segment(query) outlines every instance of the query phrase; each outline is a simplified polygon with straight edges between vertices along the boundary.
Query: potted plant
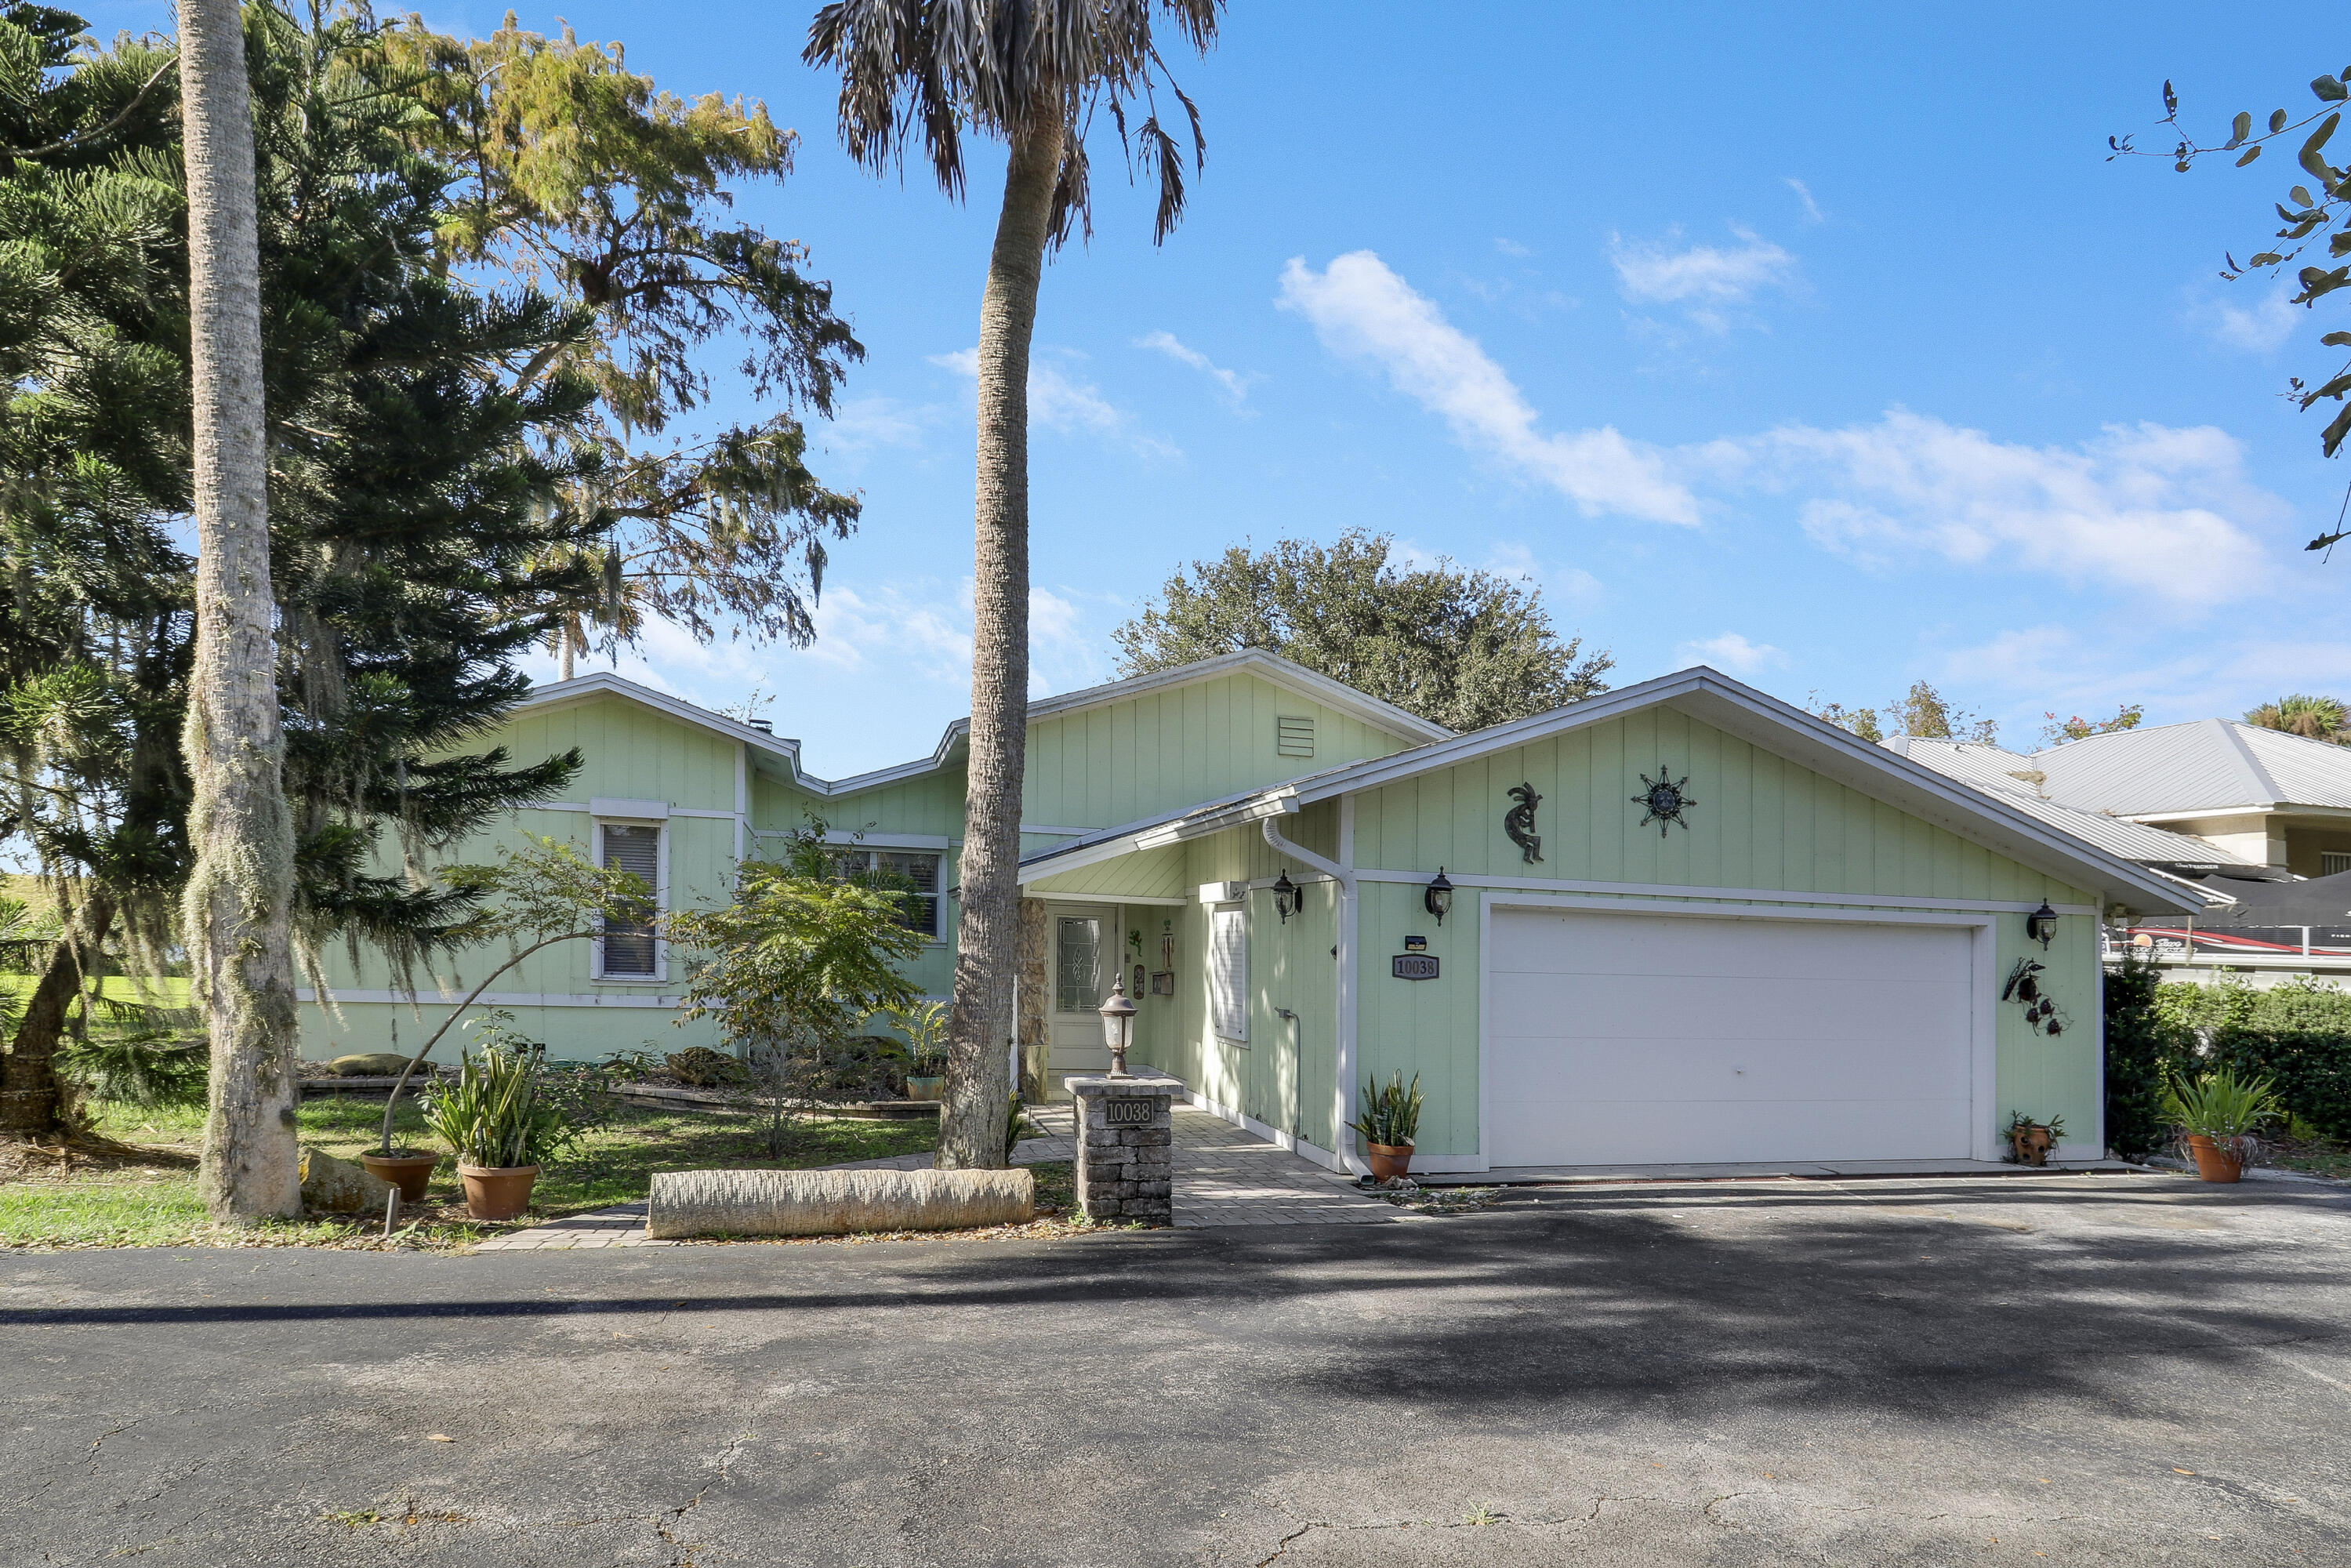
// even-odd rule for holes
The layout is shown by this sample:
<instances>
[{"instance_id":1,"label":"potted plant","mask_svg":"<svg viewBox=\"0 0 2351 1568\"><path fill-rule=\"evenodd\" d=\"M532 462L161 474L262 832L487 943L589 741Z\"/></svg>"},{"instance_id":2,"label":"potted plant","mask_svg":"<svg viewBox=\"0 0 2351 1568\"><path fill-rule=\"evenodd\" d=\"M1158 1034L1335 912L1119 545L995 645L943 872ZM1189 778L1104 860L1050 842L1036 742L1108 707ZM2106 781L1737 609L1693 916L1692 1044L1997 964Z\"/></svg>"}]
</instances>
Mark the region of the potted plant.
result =
<instances>
[{"instance_id":1,"label":"potted plant","mask_svg":"<svg viewBox=\"0 0 2351 1568\"><path fill-rule=\"evenodd\" d=\"M949 1016L949 1004L931 1000L897 1015L907 1036L910 1062L906 1079L909 1100L928 1102L942 1100L945 1088L945 1040Z\"/></svg>"},{"instance_id":2,"label":"potted plant","mask_svg":"<svg viewBox=\"0 0 2351 1568\"><path fill-rule=\"evenodd\" d=\"M470 1216L480 1220L508 1220L525 1212L543 1161L559 1152L578 1135L569 1118L541 1091L539 1073L546 1047L519 1038L494 1022L484 1029L481 1049L464 1052L456 1082L436 1084L423 1108L427 1127L455 1152Z\"/></svg>"},{"instance_id":3,"label":"potted plant","mask_svg":"<svg viewBox=\"0 0 2351 1568\"><path fill-rule=\"evenodd\" d=\"M1378 1087L1371 1078L1365 1081L1362 1113L1351 1126L1365 1143L1365 1156L1374 1181L1383 1182L1406 1176L1424 1101L1416 1078L1405 1087L1400 1071L1392 1074L1390 1084Z\"/></svg>"},{"instance_id":4,"label":"potted plant","mask_svg":"<svg viewBox=\"0 0 2351 1568\"><path fill-rule=\"evenodd\" d=\"M2244 1082L2224 1068L2192 1082L2175 1079L2165 1089L2160 1113L2166 1122L2177 1129L2196 1164L2200 1179L2210 1182L2237 1182L2245 1163L2257 1150L2256 1130L2280 1115L2282 1109L2267 1076Z\"/></svg>"},{"instance_id":5,"label":"potted plant","mask_svg":"<svg viewBox=\"0 0 2351 1568\"><path fill-rule=\"evenodd\" d=\"M2021 1112L2014 1112L2007 1132L2015 1163L2033 1166L2045 1166L2050 1154L2064 1134L2064 1117L2054 1117L2045 1124L2033 1121Z\"/></svg>"}]
</instances>

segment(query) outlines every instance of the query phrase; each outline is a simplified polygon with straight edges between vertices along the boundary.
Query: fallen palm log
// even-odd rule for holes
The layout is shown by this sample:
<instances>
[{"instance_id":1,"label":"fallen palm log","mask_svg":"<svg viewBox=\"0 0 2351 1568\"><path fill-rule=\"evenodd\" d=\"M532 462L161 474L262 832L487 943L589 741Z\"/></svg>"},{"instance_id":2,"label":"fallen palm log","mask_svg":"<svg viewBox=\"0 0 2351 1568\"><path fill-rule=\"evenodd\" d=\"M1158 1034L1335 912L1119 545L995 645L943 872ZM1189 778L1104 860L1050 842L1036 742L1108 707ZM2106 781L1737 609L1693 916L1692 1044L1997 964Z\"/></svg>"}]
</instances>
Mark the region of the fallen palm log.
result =
<instances>
[{"instance_id":1,"label":"fallen palm log","mask_svg":"<svg viewBox=\"0 0 2351 1568\"><path fill-rule=\"evenodd\" d=\"M768 1235L797 1236L949 1229L1029 1222L1034 1216L1034 1179L1029 1169L956 1171L874 1169L839 1171L715 1170L656 1173L651 1186L647 1231L653 1239Z\"/></svg>"}]
</instances>

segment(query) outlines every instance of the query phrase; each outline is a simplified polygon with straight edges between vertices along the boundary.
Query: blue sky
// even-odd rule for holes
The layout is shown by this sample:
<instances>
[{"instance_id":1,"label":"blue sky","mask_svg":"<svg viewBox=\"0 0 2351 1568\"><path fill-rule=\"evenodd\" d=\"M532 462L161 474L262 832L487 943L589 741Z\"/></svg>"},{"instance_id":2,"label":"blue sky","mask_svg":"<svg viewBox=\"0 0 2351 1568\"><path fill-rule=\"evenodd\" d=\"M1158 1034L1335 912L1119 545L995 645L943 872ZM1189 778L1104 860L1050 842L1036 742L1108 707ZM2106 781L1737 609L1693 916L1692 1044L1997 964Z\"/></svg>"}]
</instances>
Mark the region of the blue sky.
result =
<instances>
[{"instance_id":1,"label":"blue sky","mask_svg":"<svg viewBox=\"0 0 2351 1568\"><path fill-rule=\"evenodd\" d=\"M1561 628L1614 652L1621 684L1705 661L1786 698L1883 704L1922 677L2029 746L2042 716L2145 702L2151 723L2235 713L2287 690L2351 688L2350 558L2328 567L2298 547L2335 519L2351 468L2317 457L2319 425L2279 397L2288 373L2333 369L2315 339L2340 323L2290 307L2267 281L2218 279L2221 249L2257 250L2290 158L2175 175L2162 161L2105 162L2108 132L2152 129L2168 75L2197 126L2309 103L2306 29L2221 24L2187 5L1455 5L1242 2L1211 57L1176 64L1205 115L1210 151L1184 226L1155 250L1147 197L1121 182L1114 141L1097 147L1095 239L1049 267L1039 315L1032 498L1038 690L1066 690L1115 674L1110 632L1182 564L1238 543L1384 530L1414 552L1524 575L1541 586ZM756 96L804 137L794 178L743 197L747 216L806 244L865 345L820 470L865 498L861 534L834 550L816 646L802 653L655 634L621 670L715 706L763 687L815 771L836 776L923 754L967 704L972 344L998 167L984 163L962 208L917 175L878 181L848 164L832 131L832 84L798 64L810 5L570 4L559 13L674 90ZM164 25L164 5L89 6L98 31ZM449 30L494 28L504 5L435 6L427 17Z\"/></svg>"}]
</instances>

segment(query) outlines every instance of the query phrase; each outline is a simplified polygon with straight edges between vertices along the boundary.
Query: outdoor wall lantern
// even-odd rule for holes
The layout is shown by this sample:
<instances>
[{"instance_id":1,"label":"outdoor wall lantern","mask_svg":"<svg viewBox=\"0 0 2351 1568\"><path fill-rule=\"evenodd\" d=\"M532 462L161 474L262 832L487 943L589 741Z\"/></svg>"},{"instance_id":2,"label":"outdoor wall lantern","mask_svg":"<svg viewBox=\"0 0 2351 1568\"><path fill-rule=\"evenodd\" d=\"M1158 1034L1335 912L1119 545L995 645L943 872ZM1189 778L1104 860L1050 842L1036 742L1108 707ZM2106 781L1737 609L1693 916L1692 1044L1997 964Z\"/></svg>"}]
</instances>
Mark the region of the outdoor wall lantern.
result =
<instances>
[{"instance_id":1,"label":"outdoor wall lantern","mask_svg":"<svg viewBox=\"0 0 2351 1568\"><path fill-rule=\"evenodd\" d=\"M1454 888L1441 866L1439 873L1425 890L1424 905L1441 925L1452 905Z\"/></svg>"},{"instance_id":2,"label":"outdoor wall lantern","mask_svg":"<svg viewBox=\"0 0 2351 1568\"><path fill-rule=\"evenodd\" d=\"M2045 950L2049 947L2056 932L2058 915L2044 899L2040 907L2026 917L2026 931L2028 937L2038 941Z\"/></svg>"},{"instance_id":3,"label":"outdoor wall lantern","mask_svg":"<svg viewBox=\"0 0 2351 1568\"><path fill-rule=\"evenodd\" d=\"M1113 1065L1108 1076L1118 1079L1131 1078L1126 1063L1126 1054L1130 1046L1136 1007L1125 995L1123 980L1114 983L1111 995L1099 1009L1103 1025L1105 1041L1112 1054Z\"/></svg>"},{"instance_id":4,"label":"outdoor wall lantern","mask_svg":"<svg viewBox=\"0 0 2351 1568\"><path fill-rule=\"evenodd\" d=\"M1302 902L1301 891L1288 878L1285 867L1271 888L1275 907L1281 922L1286 925L1287 919L1301 909Z\"/></svg>"}]
</instances>

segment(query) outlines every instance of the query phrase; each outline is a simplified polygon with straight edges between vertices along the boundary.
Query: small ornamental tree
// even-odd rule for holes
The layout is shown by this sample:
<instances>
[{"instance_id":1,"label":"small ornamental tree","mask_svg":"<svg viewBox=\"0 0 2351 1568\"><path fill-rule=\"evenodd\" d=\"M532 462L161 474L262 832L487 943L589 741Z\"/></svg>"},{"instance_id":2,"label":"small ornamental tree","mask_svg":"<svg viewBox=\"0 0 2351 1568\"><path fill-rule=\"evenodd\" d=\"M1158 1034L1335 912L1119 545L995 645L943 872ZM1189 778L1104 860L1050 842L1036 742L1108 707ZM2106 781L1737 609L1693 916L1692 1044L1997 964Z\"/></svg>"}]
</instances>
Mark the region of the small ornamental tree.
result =
<instances>
[{"instance_id":1,"label":"small ornamental tree","mask_svg":"<svg viewBox=\"0 0 2351 1568\"><path fill-rule=\"evenodd\" d=\"M820 857L801 852L779 863L744 864L734 901L722 908L682 913L665 922L669 940L698 950L678 1025L710 1016L747 1064L768 1103L770 1157L780 1157L794 1092L820 1067L825 1048L861 1029L875 1014L900 1014L914 1007L918 995L900 968L920 954L927 939L900 922L900 894L833 877Z\"/></svg>"},{"instance_id":2,"label":"small ornamental tree","mask_svg":"<svg viewBox=\"0 0 2351 1568\"><path fill-rule=\"evenodd\" d=\"M483 902L479 912L461 928L460 939L475 943L507 942L509 956L487 973L444 1019L403 1068L389 1099L382 1128L381 1153L391 1155L393 1113L407 1082L455 1022L467 1012L493 981L547 946L599 936L608 922L640 924L653 913L653 889L634 873L594 866L570 846L557 840L533 836L530 847L519 850L501 849L493 865L457 864L444 869L441 880L454 892Z\"/></svg>"}]
</instances>

